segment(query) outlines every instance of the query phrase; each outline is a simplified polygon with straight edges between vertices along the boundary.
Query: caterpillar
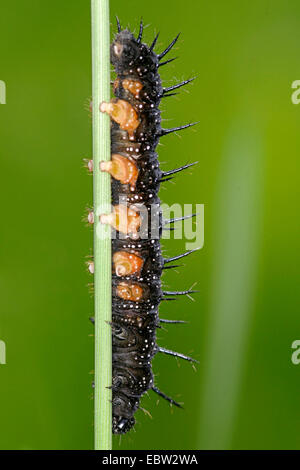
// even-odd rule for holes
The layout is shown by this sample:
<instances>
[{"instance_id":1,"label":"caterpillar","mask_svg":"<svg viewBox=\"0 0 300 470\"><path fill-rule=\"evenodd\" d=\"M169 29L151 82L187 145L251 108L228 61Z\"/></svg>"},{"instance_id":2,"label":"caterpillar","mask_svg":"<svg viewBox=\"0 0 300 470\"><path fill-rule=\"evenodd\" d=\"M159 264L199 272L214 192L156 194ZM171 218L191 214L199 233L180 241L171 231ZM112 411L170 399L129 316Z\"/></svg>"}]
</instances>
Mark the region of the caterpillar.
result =
<instances>
[{"instance_id":1,"label":"caterpillar","mask_svg":"<svg viewBox=\"0 0 300 470\"><path fill-rule=\"evenodd\" d=\"M164 220L161 212L158 194L161 183L168 181L175 174L195 164L191 163L169 171L162 171L159 165L156 148L160 138L173 132L191 127L194 123L168 129L162 128L159 106L161 99L175 95L174 91L192 81L186 80L176 85L163 88L158 69L175 59L162 60L178 41L179 33L163 52L156 54L154 50L158 38L158 34L149 47L142 42L143 30L143 21L141 21L137 39L129 29L122 29L117 18L118 31L111 46L111 62L116 73L116 78L113 83L114 98L108 103L102 102L99 110L108 114L111 119L111 162L100 162L100 169L112 176L112 213L100 215L100 222L112 226L112 415L112 430L114 434L125 434L135 425L134 413L139 409L141 396L151 390L177 407L182 406L160 390L154 383L151 362L155 354L164 353L193 362L198 362L189 356L158 346L156 342L156 331L162 323L185 323L180 321L160 319L158 309L161 301L173 300L175 295L185 295L197 291L162 291L161 276L164 270L178 266L171 263L195 251L191 250L177 256L164 258L161 251L160 238L165 225L172 224L179 219Z\"/></svg>"}]
</instances>

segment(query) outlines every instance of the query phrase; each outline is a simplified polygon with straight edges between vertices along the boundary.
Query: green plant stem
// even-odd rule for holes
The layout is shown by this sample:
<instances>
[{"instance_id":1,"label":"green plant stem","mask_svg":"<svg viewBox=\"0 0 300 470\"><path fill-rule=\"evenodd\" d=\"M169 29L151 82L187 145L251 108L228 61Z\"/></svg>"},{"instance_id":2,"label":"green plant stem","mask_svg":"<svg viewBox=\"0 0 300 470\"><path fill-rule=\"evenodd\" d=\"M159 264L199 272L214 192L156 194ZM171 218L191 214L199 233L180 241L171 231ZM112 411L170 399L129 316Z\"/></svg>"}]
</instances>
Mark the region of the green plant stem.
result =
<instances>
[{"instance_id":1,"label":"green plant stem","mask_svg":"<svg viewBox=\"0 0 300 470\"><path fill-rule=\"evenodd\" d=\"M95 301L95 413L94 421L95 435L95 450L110 450L112 445L112 426L111 389L112 369L111 330L109 322L111 322L111 231L110 226L99 223L99 214L110 212L111 196L111 190L110 175L100 171L99 165L100 161L107 161L111 159L110 137L110 122L109 115L99 112L99 106L102 101L109 101L110 97L110 39L109 0L91 0L92 20L92 54L93 88L93 156L94 168L93 172L94 196L94 259L95 270L94 279Z\"/></svg>"}]
</instances>

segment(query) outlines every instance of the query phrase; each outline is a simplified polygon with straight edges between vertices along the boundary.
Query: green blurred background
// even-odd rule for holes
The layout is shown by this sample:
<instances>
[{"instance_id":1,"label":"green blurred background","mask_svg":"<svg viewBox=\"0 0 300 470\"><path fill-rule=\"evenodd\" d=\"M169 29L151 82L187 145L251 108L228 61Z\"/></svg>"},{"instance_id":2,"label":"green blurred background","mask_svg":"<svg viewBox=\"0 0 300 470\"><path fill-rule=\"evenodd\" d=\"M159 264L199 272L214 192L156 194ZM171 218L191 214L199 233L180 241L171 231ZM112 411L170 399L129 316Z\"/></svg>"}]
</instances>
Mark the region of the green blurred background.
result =
<instances>
[{"instance_id":1,"label":"green blurred background","mask_svg":"<svg viewBox=\"0 0 300 470\"><path fill-rule=\"evenodd\" d=\"M190 325L172 326L158 333L160 344L195 356L200 362L196 372L187 364L168 357L155 357L154 362L157 383L162 390L185 403L185 411L173 409L150 393L143 399L142 406L151 412L153 420L139 410L136 432L114 440L114 449L300 449L300 367L291 363L291 343L300 337L299 306L299 193L300 107L291 103L291 83L300 78L300 5L298 1L250 0L245 1L185 2L179 1L123 2L111 0L112 35L116 30L114 16L118 14L122 24L137 30L141 15L147 25L145 40L150 42L159 30L158 52L181 30L182 34L174 54L180 59L161 70L164 83L169 85L198 73L198 79L177 97L166 100L162 106L168 127L199 119L197 127L166 138L158 149L163 169L169 169L195 159L201 162L193 170L177 177L175 184L166 184L160 195L165 203L205 203L205 245L201 251L187 259L181 271L166 274L163 281L171 288L187 288L196 281L200 291L194 303L187 298L160 307L162 317L188 320ZM85 208L92 202L92 180L82 168L82 158L91 156L91 119L85 108L91 92L90 1L48 2L19 0L1 3L0 26L0 78L7 84L7 104L0 107L1 194L0 340L5 341L7 349L7 365L0 365L0 449L91 449L93 445L93 404L91 387L93 363L93 328L87 319L93 312L92 299L86 286L91 280L83 263L91 252L92 234L82 221ZM163 245L170 256L185 249L185 241L167 240Z\"/></svg>"}]
</instances>

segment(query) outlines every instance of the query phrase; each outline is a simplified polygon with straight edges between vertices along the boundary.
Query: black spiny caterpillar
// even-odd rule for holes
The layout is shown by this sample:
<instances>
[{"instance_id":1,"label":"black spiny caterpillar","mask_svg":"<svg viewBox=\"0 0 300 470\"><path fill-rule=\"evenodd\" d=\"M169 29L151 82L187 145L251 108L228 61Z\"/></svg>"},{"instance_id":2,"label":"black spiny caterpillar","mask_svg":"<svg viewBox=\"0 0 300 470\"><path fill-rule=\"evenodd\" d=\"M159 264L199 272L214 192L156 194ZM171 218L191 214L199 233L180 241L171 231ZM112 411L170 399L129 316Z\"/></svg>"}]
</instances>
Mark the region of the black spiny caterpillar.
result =
<instances>
[{"instance_id":1,"label":"black spiny caterpillar","mask_svg":"<svg viewBox=\"0 0 300 470\"><path fill-rule=\"evenodd\" d=\"M161 254L160 239L163 227L167 223L172 224L175 220L163 221L158 194L160 183L170 179L171 175L191 166L191 164L166 172L160 170L157 154L155 150L161 136L189 127L194 124L168 129L162 129L159 107L161 99L172 95L174 90L192 81L188 80L168 88L163 88L158 69L175 59L161 61L177 41L179 34L164 51L158 55L153 51L158 37L157 35L150 47L142 43L143 25L141 21L139 34L137 40L129 30L122 30L118 21L118 32L111 46L111 58L117 77L113 85L115 97L108 103L103 102L100 107L101 112L107 112L111 117L111 145L112 161L100 163L101 170L109 172L112 177L112 197L113 213L99 217L101 222L111 224L113 230L112 251L113 255L112 264L113 275L112 286L112 340L113 348L112 361L113 365L112 384L113 433L120 434L127 433L135 424L134 415L139 406L141 396L150 389L173 404L180 407L178 403L160 391L154 384L151 363L152 359L157 352L161 352L192 361L190 357L159 347L156 343L156 329L163 323L181 323L176 321L159 319L158 304L174 295L187 294L193 291L172 292L162 291L160 278L164 269L176 267L168 264L188 254L195 250L165 260ZM150 227L154 207L157 217L158 236L154 237ZM141 236L143 222L146 222L146 231ZM145 210L142 215L141 204Z\"/></svg>"}]
</instances>

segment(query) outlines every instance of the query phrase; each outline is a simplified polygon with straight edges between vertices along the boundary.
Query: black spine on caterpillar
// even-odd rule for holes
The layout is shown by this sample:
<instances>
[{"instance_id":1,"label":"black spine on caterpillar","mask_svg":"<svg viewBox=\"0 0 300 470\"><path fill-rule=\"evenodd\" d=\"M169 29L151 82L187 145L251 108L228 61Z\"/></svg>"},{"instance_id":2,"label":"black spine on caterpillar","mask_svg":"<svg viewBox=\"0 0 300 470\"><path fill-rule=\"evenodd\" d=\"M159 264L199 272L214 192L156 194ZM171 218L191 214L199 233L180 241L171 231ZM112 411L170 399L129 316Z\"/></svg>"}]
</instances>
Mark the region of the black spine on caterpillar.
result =
<instances>
[{"instance_id":1,"label":"black spine on caterpillar","mask_svg":"<svg viewBox=\"0 0 300 470\"><path fill-rule=\"evenodd\" d=\"M158 351L175 355L179 354L158 347L156 343L156 330L160 323L158 308L160 301L176 293L164 293L161 288L161 274L167 263L171 261L163 258L159 240L163 225L158 194L160 183L169 178L169 175L189 166L165 173L160 170L156 149L160 137L173 131L162 129L159 105L162 97L172 91L163 89L158 71L162 58L176 42L177 37L164 52L158 55L153 51L157 37L150 47L141 42L143 25L141 24L139 36L137 40L129 30L122 31L118 22L119 31L111 46L111 60L117 76L113 86L115 97L108 103L101 103L100 110L111 115L111 148L112 158L111 162L101 162L101 169L112 174L112 197L113 213L102 217L101 221L112 225L114 232L112 243L112 336L113 354L112 393L113 433L120 434L128 432L135 423L134 415L138 408L141 396L150 388L176 406L180 405L157 389L154 384L151 363L153 357ZM151 225L154 212L157 217L158 236L154 238ZM138 231L143 225L143 217L147 219L146 234ZM139 209L139 204L145 208L143 215ZM191 360L191 358L181 355L184 359Z\"/></svg>"}]
</instances>

